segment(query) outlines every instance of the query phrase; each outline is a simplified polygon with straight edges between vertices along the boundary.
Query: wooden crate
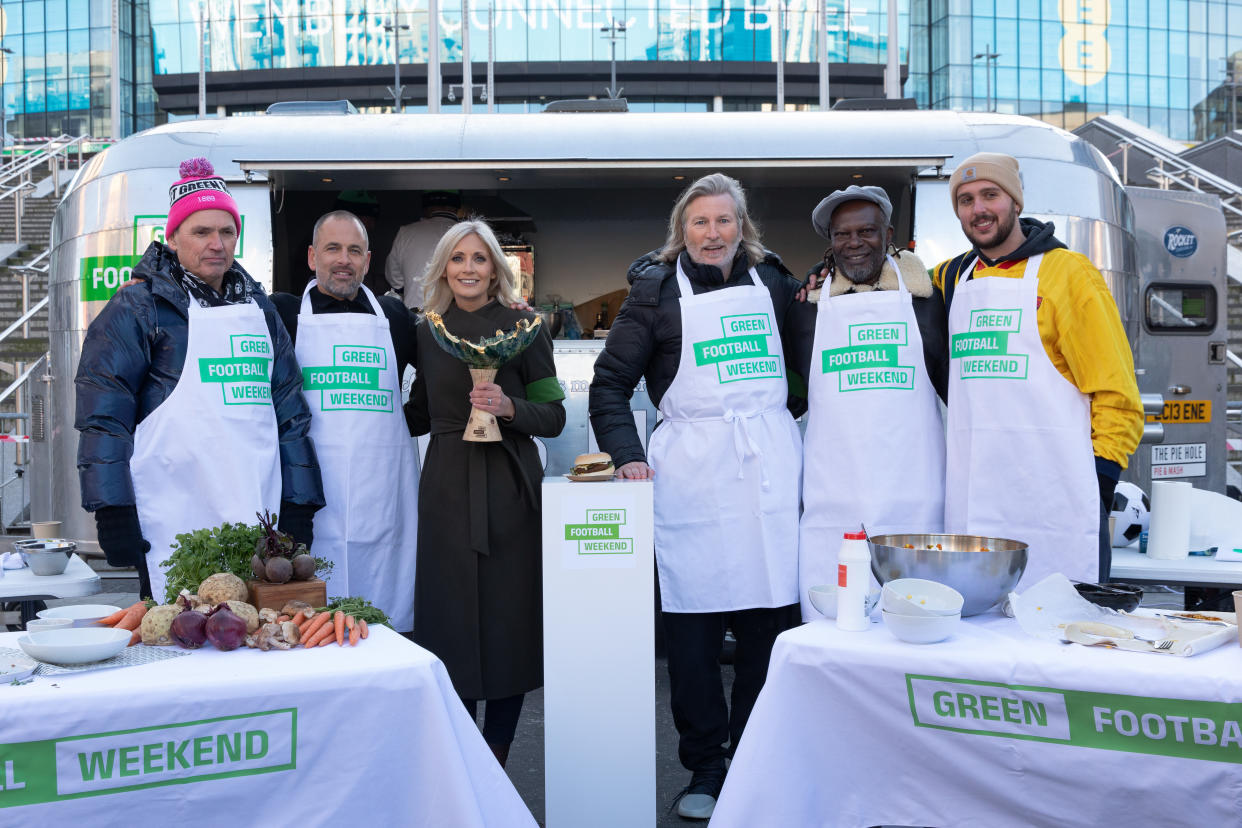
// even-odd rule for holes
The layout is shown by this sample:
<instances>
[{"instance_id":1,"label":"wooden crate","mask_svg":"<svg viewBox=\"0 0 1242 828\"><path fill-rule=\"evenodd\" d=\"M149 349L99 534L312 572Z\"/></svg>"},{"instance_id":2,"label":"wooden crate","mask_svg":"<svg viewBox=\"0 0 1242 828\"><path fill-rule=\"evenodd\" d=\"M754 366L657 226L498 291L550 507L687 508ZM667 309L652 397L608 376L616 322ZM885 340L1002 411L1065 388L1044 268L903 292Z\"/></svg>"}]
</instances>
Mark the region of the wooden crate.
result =
<instances>
[{"instance_id":1,"label":"wooden crate","mask_svg":"<svg viewBox=\"0 0 1242 828\"><path fill-rule=\"evenodd\" d=\"M295 600L303 601L314 607L321 607L327 605L326 583L318 578L302 581L292 580L283 584L277 584L252 580L246 582L249 590L250 603L259 609L266 607L279 611L288 601Z\"/></svg>"}]
</instances>

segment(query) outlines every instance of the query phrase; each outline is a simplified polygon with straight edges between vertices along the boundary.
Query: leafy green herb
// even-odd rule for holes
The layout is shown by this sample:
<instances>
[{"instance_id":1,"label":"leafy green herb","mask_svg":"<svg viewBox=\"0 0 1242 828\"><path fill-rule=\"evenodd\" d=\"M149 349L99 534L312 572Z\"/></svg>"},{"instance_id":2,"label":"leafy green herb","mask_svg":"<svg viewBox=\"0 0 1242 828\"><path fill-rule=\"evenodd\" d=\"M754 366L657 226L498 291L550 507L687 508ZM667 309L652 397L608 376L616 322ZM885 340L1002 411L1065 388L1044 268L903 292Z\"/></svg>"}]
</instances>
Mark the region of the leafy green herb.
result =
<instances>
[{"instance_id":1,"label":"leafy green herb","mask_svg":"<svg viewBox=\"0 0 1242 828\"><path fill-rule=\"evenodd\" d=\"M341 610L347 615L351 615L365 621L368 625L383 624L391 627L390 619L385 613L363 597L331 597L328 607L317 608L317 611L332 611Z\"/></svg>"},{"instance_id":2,"label":"leafy green herb","mask_svg":"<svg viewBox=\"0 0 1242 828\"><path fill-rule=\"evenodd\" d=\"M222 572L232 573L243 580L252 579L251 561L257 541L264 534L260 525L232 524L226 523L211 529L200 529L176 535L172 555L163 565L168 567L165 603L172 603L183 588L195 593L202 582L211 575Z\"/></svg>"}]
</instances>

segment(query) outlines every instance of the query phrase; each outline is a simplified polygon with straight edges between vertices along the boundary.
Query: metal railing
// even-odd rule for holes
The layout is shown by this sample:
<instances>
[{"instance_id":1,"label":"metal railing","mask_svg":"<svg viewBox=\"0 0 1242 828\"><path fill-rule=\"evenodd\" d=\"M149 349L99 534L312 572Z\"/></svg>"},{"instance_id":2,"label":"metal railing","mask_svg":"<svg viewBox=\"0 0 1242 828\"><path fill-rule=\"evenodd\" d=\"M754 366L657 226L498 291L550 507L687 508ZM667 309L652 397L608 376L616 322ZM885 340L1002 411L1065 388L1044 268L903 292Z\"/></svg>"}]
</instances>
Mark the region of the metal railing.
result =
<instances>
[{"instance_id":1,"label":"metal railing","mask_svg":"<svg viewBox=\"0 0 1242 828\"><path fill-rule=\"evenodd\" d=\"M35 187L33 176L34 170L46 164L52 179L55 197L59 198L61 190L61 171L68 171L70 153L76 149L78 168L82 165L84 143L91 140L89 135L74 137L62 135L0 164L0 202L13 197L15 203L14 210L15 241L22 242L21 226L27 192Z\"/></svg>"}]
</instances>

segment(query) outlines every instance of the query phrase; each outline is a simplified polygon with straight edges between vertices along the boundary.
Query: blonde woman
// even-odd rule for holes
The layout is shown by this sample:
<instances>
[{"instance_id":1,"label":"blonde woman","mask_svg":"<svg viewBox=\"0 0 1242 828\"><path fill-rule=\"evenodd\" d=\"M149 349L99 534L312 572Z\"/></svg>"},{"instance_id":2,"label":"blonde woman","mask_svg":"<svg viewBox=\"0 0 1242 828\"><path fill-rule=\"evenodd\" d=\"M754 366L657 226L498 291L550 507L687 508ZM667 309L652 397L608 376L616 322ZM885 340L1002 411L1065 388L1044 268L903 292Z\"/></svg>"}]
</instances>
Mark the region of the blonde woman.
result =
<instances>
[{"instance_id":1,"label":"blonde woman","mask_svg":"<svg viewBox=\"0 0 1242 828\"><path fill-rule=\"evenodd\" d=\"M414 640L440 657L466 707L475 714L479 700L487 700L483 734L503 767L515 732L525 693L542 685L540 486L543 470L532 436L556 437L565 425L564 394L556 377L550 336L543 331L523 353L499 369L494 383L473 384L466 365L438 347L425 321L417 332L417 376L406 411L412 434L431 434L422 473L419 500L418 560L415 589ZM426 309L440 313L449 332L474 341L514 327L518 320L534 315L509 307L518 300L511 271L490 226L478 218L454 224L439 241L422 280ZM489 443L466 442L462 437L472 405L497 416L503 440Z\"/></svg>"}]
</instances>

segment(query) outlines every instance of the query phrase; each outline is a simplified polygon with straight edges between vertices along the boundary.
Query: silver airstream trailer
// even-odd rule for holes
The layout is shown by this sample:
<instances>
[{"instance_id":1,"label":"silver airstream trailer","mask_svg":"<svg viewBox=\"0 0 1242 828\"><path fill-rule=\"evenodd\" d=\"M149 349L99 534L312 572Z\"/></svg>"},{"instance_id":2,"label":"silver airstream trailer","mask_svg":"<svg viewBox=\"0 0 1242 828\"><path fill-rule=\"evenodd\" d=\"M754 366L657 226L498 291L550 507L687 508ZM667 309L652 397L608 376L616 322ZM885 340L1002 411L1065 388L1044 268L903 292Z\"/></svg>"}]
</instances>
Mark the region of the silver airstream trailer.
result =
<instances>
[{"instance_id":1,"label":"silver airstream trailer","mask_svg":"<svg viewBox=\"0 0 1242 828\"><path fill-rule=\"evenodd\" d=\"M376 214L369 285L384 291L383 264L397 227L418 218L420 192L445 189L458 191L467 210L486 216L524 254L532 304L588 305L626 288L625 268L638 256L661 245L672 201L690 179L721 170L744 182L766 243L799 274L822 257L824 242L811 230L810 210L829 191L855 183L883 185L893 201L898 245L911 245L928 266L968 248L950 205L948 176L960 160L983 149L1012 153L1022 159L1027 215L1055 221L1059 238L1090 257L1105 275L1133 343L1140 318L1132 211L1116 173L1099 151L1069 133L1024 117L909 110L808 113L544 113L517 115L278 115L174 123L132 136L98 156L81 171L58 209L53 228L50 377L31 392L46 421L35 425L32 518L62 520L66 536L91 541L94 521L81 510L75 461L73 378L84 332L152 239L161 239L169 188L183 159L204 155L229 182L244 219L237 257L249 272L275 291L300 291L309 279L305 253L314 219L351 198ZM587 388L600 339L556 341L558 373L567 393L568 422L563 434L545 445L547 474L560 474L593 443L586 414ZM649 436L656 413L640 386L634 400L635 415Z\"/></svg>"}]
</instances>

